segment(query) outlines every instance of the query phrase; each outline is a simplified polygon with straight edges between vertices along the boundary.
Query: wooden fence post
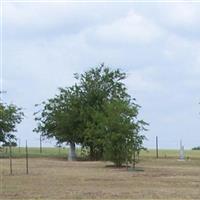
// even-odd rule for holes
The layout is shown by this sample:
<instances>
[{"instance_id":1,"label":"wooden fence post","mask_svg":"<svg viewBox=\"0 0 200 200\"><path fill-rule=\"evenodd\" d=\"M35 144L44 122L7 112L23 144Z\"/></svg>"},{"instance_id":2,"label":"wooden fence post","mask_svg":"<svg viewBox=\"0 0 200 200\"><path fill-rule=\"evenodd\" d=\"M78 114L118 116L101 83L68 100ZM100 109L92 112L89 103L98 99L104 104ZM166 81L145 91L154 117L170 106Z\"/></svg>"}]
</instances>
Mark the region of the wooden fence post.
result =
<instances>
[{"instance_id":1,"label":"wooden fence post","mask_svg":"<svg viewBox=\"0 0 200 200\"><path fill-rule=\"evenodd\" d=\"M156 136L156 158L158 158L158 136Z\"/></svg>"},{"instance_id":2,"label":"wooden fence post","mask_svg":"<svg viewBox=\"0 0 200 200\"><path fill-rule=\"evenodd\" d=\"M28 152L27 139L26 142L26 174L30 173L29 172L28 167Z\"/></svg>"},{"instance_id":3,"label":"wooden fence post","mask_svg":"<svg viewBox=\"0 0 200 200\"><path fill-rule=\"evenodd\" d=\"M9 153L10 167L10 175L12 175L12 154L11 141L9 144Z\"/></svg>"}]
</instances>

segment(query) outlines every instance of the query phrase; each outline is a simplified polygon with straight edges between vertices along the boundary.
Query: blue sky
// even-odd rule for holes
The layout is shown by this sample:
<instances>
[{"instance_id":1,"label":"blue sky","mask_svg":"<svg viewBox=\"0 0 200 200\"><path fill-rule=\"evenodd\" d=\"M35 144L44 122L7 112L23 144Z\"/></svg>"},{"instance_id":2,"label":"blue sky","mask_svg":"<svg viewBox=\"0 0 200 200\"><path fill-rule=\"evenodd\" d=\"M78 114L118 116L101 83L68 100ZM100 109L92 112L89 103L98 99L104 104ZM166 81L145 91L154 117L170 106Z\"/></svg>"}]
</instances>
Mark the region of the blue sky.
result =
<instances>
[{"instance_id":1,"label":"blue sky","mask_svg":"<svg viewBox=\"0 0 200 200\"><path fill-rule=\"evenodd\" d=\"M34 105L55 95L58 87L71 86L74 82L73 73L80 73L103 62L113 68L119 68L128 74L126 84L130 93L142 107L140 111L140 118L150 123L149 130L146 134L148 140L144 144L151 149L155 146L155 135L159 137L160 148L178 148L181 138L186 149L200 144L200 117L199 113L200 109L200 77L200 3L70 3L27 3L18 3L7 2L3 4L3 81L3 89L7 91L3 96L3 102L14 103L24 108L26 118L18 127L17 136L21 138L22 146L28 140L30 146L39 146L39 135L31 131L36 125L33 119ZM53 145L53 141L44 143L46 146Z\"/></svg>"}]
</instances>

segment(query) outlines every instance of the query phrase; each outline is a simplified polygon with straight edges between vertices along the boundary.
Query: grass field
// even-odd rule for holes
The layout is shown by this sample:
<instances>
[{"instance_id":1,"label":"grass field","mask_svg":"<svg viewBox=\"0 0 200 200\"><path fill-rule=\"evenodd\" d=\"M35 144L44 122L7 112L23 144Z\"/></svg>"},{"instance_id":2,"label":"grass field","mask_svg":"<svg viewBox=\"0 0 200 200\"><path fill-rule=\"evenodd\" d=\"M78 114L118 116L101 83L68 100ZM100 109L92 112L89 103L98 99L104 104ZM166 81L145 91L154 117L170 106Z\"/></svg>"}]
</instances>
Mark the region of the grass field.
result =
<instances>
[{"instance_id":1,"label":"grass field","mask_svg":"<svg viewBox=\"0 0 200 200\"><path fill-rule=\"evenodd\" d=\"M1 179L0 192L0 199L87 199L199 199L200 195L200 151L186 151L187 160L183 161L178 161L178 151L172 150L163 150L159 151L160 158L155 160L155 151L151 150L148 152L142 152L141 157L141 161L137 165L138 171L134 171L123 168L118 169L111 166L110 162L93 162L85 161L67 162L66 157L67 148L59 151L55 148L44 148L41 156L37 148L28 149L31 156L29 160L29 175L26 175L25 160L23 157L23 148L19 154L16 147L12 153L18 157L13 159L13 175L9 175L9 159L5 158L0 160Z\"/></svg>"},{"instance_id":2,"label":"grass field","mask_svg":"<svg viewBox=\"0 0 200 200\"><path fill-rule=\"evenodd\" d=\"M67 156L68 149L66 148L46 148L42 148L42 153L40 153L40 148L34 147L30 147L32 148L28 148L28 154L30 158L39 157L54 157L52 158L58 157L62 158ZM12 157L16 158L20 158L25 157L26 153L26 149L23 147L20 148L16 147L12 147ZM3 158L9 157L9 147L6 147L0 151L0 157ZM79 149L78 152L79 154Z\"/></svg>"},{"instance_id":3,"label":"grass field","mask_svg":"<svg viewBox=\"0 0 200 200\"><path fill-rule=\"evenodd\" d=\"M68 148L64 147L65 148L50 148L52 147L46 148L42 148L42 153L40 153L40 149L36 147L30 147L32 148L28 148L28 151L29 157L33 158L44 157L49 157L56 158L54 157L61 158L67 158ZM172 150L163 149L159 150L159 157L162 158L178 158L179 156L179 150ZM18 147L13 147L12 150L12 157L18 158L25 157L26 154L24 146L19 149ZM196 150L185 150L185 157L188 158L200 158L200 151ZM156 156L156 154L155 150L153 150L149 149L151 150L141 152L141 157L144 158L152 158ZM9 149L10 148L6 147L4 149L0 151L0 158L7 157L8 159L9 155ZM81 152L80 148L76 148L78 149L76 150L78 155L81 156Z\"/></svg>"}]
</instances>

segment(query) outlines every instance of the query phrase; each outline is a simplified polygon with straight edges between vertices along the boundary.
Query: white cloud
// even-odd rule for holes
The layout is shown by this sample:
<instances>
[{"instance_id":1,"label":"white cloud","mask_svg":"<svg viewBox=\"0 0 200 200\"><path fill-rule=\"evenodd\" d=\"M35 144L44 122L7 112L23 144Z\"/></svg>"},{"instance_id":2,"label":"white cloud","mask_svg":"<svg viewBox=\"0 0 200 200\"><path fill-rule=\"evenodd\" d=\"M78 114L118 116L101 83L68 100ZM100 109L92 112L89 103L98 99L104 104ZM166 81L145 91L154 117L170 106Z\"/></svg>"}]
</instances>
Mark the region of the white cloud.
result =
<instances>
[{"instance_id":1,"label":"white cloud","mask_svg":"<svg viewBox=\"0 0 200 200\"><path fill-rule=\"evenodd\" d=\"M172 33L171 35L170 33L166 39L165 47L164 52L166 56L170 59L172 59L176 60L182 58L187 58L187 56L191 56L191 53L192 55L194 49L196 46L195 42L191 41L187 38L179 36L180 35L174 34Z\"/></svg>"},{"instance_id":2,"label":"white cloud","mask_svg":"<svg viewBox=\"0 0 200 200\"><path fill-rule=\"evenodd\" d=\"M155 68L150 67L146 67L144 68L138 69L129 71L128 74L127 80L125 81L125 85L126 83L128 88L134 95L134 91L143 92L157 92L162 91L163 87L162 88L162 83L157 80L156 80L158 73L157 69Z\"/></svg>"},{"instance_id":3,"label":"white cloud","mask_svg":"<svg viewBox=\"0 0 200 200\"><path fill-rule=\"evenodd\" d=\"M171 23L175 26L179 25L184 26L190 26L198 23L200 18L199 12L197 6L198 8L198 6L187 3L181 3L179 4L171 5L169 9L168 8L168 13L166 16L166 17L170 22Z\"/></svg>"},{"instance_id":4,"label":"white cloud","mask_svg":"<svg viewBox=\"0 0 200 200\"><path fill-rule=\"evenodd\" d=\"M118 44L122 44L126 45L131 44L147 44L152 42L159 38L163 33L161 29L158 26L141 15L133 11L129 11L129 13L125 16L118 19L110 23L98 26L94 29L88 31L88 40L99 41L99 43L103 42L103 44L107 44L106 43L115 45Z\"/></svg>"},{"instance_id":5,"label":"white cloud","mask_svg":"<svg viewBox=\"0 0 200 200\"><path fill-rule=\"evenodd\" d=\"M7 3L5 9L4 20L6 25L5 25L7 32L7 36L18 37L22 36L26 38L27 37L31 38L36 37L40 37L44 35L45 37L49 37L49 35L53 35L72 34L78 32L84 28L89 26L95 22L98 18L97 14L92 20L90 18L92 11L92 6L90 7L78 5L67 3L59 4L51 3L47 4L43 3L35 4L19 4Z\"/></svg>"},{"instance_id":6,"label":"white cloud","mask_svg":"<svg viewBox=\"0 0 200 200\"><path fill-rule=\"evenodd\" d=\"M149 12L150 18L151 18L167 31L170 33L172 33L176 32L176 34L190 38L198 38L200 31L199 25L200 21L200 8L199 4L185 3L177 3L175 4L168 4L164 6L161 6L161 4L157 5L157 10L154 8L155 15L150 15L153 12Z\"/></svg>"},{"instance_id":7,"label":"white cloud","mask_svg":"<svg viewBox=\"0 0 200 200\"><path fill-rule=\"evenodd\" d=\"M7 31L7 37L11 35L14 38L22 36L25 38L41 37L43 36L47 37L51 35L55 36L56 35L76 34L83 31L88 28L92 26L96 26L102 24L110 22L118 18L121 14L118 10L122 11L123 10L120 6L116 6L113 10L112 15L110 15L110 6L105 4L98 4L92 3L88 4L68 3L70 2L60 3L52 3L24 3L23 4L7 3L4 9L3 21L5 22L5 26ZM103 14L99 14L100 9ZM125 6L125 10L129 8Z\"/></svg>"}]
</instances>

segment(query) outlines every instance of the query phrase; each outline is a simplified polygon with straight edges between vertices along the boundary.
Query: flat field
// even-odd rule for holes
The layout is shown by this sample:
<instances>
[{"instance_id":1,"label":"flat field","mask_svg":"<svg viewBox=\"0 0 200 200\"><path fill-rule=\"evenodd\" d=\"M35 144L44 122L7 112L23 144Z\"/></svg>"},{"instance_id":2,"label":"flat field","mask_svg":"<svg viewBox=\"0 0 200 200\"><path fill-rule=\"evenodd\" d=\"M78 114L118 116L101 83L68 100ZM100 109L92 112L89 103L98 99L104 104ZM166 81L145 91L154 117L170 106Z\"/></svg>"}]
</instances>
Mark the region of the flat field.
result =
<instances>
[{"instance_id":1,"label":"flat field","mask_svg":"<svg viewBox=\"0 0 200 200\"><path fill-rule=\"evenodd\" d=\"M39 158L43 157L47 158L67 158L68 148L64 147L60 148L56 147L58 148L42 148L42 152L40 152L40 148L36 147L30 147L32 148L28 148L28 151L29 157L34 158ZM177 158L178 160L179 154L179 150L166 149L163 149L159 150L159 158ZM26 153L25 149L24 147L18 148L19 147L15 147L13 148L12 149L12 157L19 158L21 158L25 157ZM200 150L186 150L185 153L185 157L188 158L199 158L200 160ZM141 152L141 158L155 158L156 155L156 151L152 149L149 149L151 150ZM8 158L9 156L9 147L5 147L5 148L0 150L0 158ZM81 156L81 152L80 148L77 148L76 151L79 156Z\"/></svg>"},{"instance_id":2,"label":"flat field","mask_svg":"<svg viewBox=\"0 0 200 200\"><path fill-rule=\"evenodd\" d=\"M13 158L13 175L10 175L9 166L9 158L4 158L0 159L1 180L0 191L0 199L67 199L200 199L200 151L186 151L187 160L183 161L178 161L178 151L164 150L160 151L161 158L155 159L155 151L142 152L141 157L141 161L137 165L137 171L128 170L125 168L113 168L109 162L95 162L83 161L69 162L64 158L66 151L60 152L58 157L52 156L31 157L29 160L29 174L26 175L25 159L21 157ZM58 151L54 149L53 151Z\"/></svg>"}]
</instances>

